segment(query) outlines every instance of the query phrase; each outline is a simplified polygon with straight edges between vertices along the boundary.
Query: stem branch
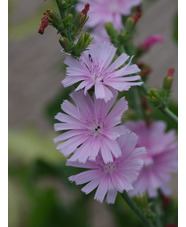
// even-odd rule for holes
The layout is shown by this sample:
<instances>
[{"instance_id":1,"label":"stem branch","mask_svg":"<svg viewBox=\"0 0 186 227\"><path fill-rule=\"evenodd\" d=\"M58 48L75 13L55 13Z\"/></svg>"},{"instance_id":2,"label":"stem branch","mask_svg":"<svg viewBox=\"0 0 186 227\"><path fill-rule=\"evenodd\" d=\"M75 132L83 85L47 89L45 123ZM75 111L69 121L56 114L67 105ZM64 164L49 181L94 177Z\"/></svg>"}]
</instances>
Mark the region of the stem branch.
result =
<instances>
[{"instance_id":1,"label":"stem branch","mask_svg":"<svg viewBox=\"0 0 186 227\"><path fill-rule=\"evenodd\" d=\"M139 208L136 204L128 195L126 191L124 191L122 195L124 199L129 206L136 214L141 220L144 224L145 227L154 227L153 223L149 220L146 216Z\"/></svg>"}]
</instances>

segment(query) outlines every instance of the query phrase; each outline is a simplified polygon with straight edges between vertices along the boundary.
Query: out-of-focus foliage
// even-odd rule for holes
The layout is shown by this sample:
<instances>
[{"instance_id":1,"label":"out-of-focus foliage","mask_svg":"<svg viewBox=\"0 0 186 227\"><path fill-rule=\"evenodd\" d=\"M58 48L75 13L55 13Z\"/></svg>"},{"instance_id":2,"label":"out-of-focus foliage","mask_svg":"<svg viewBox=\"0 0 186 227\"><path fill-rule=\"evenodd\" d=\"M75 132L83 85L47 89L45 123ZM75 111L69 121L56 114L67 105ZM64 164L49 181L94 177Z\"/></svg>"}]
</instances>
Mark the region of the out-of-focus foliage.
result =
<instances>
[{"instance_id":1,"label":"out-of-focus foliage","mask_svg":"<svg viewBox=\"0 0 186 227\"><path fill-rule=\"evenodd\" d=\"M12 16L18 4L15 4L15 2L11 0L9 0L9 40L19 40L25 38L34 34L37 33L39 26L41 22L41 16L45 10L46 11L49 8L57 9L55 1L52 0L42 1L41 7L30 17L26 17L26 19L19 22L15 22L12 18Z\"/></svg>"},{"instance_id":2,"label":"out-of-focus foliage","mask_svg":"<svg viewBox=\"0 0 186 227\"><path fill-rule=\"evenodd\" d=\"M173 31L173 37L176 43L178 43L178 12L177 12L174 18Z\"/></svg>"},{"instance_id":3,"label":"out-of-focus foliage","mask_svg":"<svg viewBox=\"0 0 186 227\"><path fill-rule=\"evenodd\" d=\"M35 159L40 158L47 161L51 163L56 163L56 162L60 163L64 163L64 159L62 155L59 154L61 153L56 152L55 146L52 142L53 139L52 136L43 136L39 133L34 130L20 131L20 132L12 130L9 130L9 154L12 160L13 159L19 157L19 161L23 161L25 163L32 163Z\"/></svg>"},{"instance_id":4,"label":"out-of-focus foliage","mask_svg":"<svg viewBox=\"0 0 186 227\"><path fill-rule=\"evenodd\" d=\"M68 177L82 171L78 168L66 167L63 156L55 150L52 140L52 136L44 136L33 129L28 131L16 132L9 129L9 227L62 227L60 226L69 227L87 227L91 226L90 220L91 214L92 216L91 205L94 194L86 195L80 191L81 186L77 186L68 181ZM119 194L115 205L107 205L108 208L115 221L115 226L118 227L123 226L123 222L127 226L141 227L143 226L135 214L130 209L123 199ZM164 214L163 219L165 223L176 222L177 218L177 203L172 200L172 205L164 209ZM146 201L143 199L137 199L140 201Z\"/></svg>"}]
</instances>

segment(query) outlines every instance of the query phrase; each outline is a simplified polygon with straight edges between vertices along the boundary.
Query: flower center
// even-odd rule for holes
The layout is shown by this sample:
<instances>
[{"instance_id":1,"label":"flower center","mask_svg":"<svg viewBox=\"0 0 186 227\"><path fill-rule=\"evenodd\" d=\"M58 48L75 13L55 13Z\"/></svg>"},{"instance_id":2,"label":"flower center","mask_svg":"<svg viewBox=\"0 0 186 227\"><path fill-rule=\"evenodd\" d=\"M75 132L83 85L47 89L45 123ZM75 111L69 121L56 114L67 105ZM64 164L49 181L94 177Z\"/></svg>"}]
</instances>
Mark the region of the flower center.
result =
<instances>
[{"instance_id":1,"label":"flower center","mask_svg":"<svg viewBox=\"0 0 186 227\"><path fill-rule=\"evenodd\" d=\"M105 173L109 173L114 171L115 169L116 171L116 167L117 167L115 163L113 162L111 163L109 163L103 166L103 170Z\"/></svg>"},{"instance_id":2,"label":"flower center","mask_svg":"<svg viewBox=\"0 0 186 227\"><path fill-rule=\"evenodd\" d=\"M100 123L96 125L95 124L91 126L91 134L95 136L96 138L96 136L100 136L102 133L103 127L102 123Z\"/></svg>"},{"instance_id":3,"label":"flower center","mask_svg":"<svg viewBox=\"0 0 186 227\"><path fill-rule=\"evenodd\" d=\"M104 82L104 77L109 73L105 73L105 68L100 67L100 65L97 59L95 58L93 59L90 53L88 56L90 64L89 66L89 70L91 74L93 82Z\"/></svg>"},{"instance_id":4,"label":"flower center","mask_svg":"<svg viewBox=\"0 0 186 227\"><path fill-rule=\"evenodd\" d=\"M149 167L153 165L154 163L154 162L153 158L149 157L144 157L143 161L144 159L144 167Z\"/></svg>"}]
</instances>

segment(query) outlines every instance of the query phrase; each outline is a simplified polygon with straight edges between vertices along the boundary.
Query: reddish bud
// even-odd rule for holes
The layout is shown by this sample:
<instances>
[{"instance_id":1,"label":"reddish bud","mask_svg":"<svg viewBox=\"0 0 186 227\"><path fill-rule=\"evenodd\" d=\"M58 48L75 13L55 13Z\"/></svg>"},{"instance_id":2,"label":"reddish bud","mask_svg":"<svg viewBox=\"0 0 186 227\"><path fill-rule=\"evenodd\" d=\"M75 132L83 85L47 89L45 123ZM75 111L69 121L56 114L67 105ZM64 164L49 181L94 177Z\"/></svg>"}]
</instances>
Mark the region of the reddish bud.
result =
<instances>
[{"instance_id":1,"label":"reddish bud","mask_svg":"<svg viewBox=\"0 0 186 227\"><path fill-rule=\"evenodd\" d=\"M87 16L87 14L90 8L90 4L88 3L87 2L84 8L81 12L83 14Z\"/></svg>"},{"instance_id":2,"label":"reddish bud","mask_svg":"<svg viewBox=\"0 0 186 227\"><path fill-rule=\"evenodd\" d=\"M172 78L175 71L175 69L174 68L170 68L168 71L168 77L171 78Z\"/></svg>"},{"instance_id":3,"label":"reddish bud","mask_svg":"<svg viewBox=\"0 0 186 227\"><path fill-rule=\"evenodd\" d=\"M87 14L90 8L90 4L88 3L86 3L84 9L81 11L79 19L80 26L82 27L87 18ZM83 21L82 19L83 16Z\"/></svg>"},{"instance_id":4,"label":"reddish bud","mask_svg":"<svg viewBox=\"0 0 186 227\"><path fill-rule=\"evenodd\" d=\"M137 23L139 19L140 19L142 15L142 10L140 5L138 8L137 6L137 11L135 15L133 17L135 23Z\"/></svg>"},{"instance_id":5,"label":"reddish bud","mask_svg":"<svg viewBox=\"0 0 186 227\"><path fill-rule=\"evenodd\" d=\"M51 17L51 14L49 12L45 12L47 13L44 13L44 17L42 18L41 19L41 25L38 31L38 33L43 34L44 34L44 31L47 26L48 26L49 22L48 17Z\"/></svg>"},{"instance_id":6,"label":"reddish bud","mask_svg":"<svg viewBox=\"0 0 186 227\"><path fill-rule=\"evenodd\" d=\"M164 41L164 37L161 35L156 34L152 35L145 39L141 45L141 47L143 50L147 50L156 44L160 43Z\"/></svg>"}]
</instances>

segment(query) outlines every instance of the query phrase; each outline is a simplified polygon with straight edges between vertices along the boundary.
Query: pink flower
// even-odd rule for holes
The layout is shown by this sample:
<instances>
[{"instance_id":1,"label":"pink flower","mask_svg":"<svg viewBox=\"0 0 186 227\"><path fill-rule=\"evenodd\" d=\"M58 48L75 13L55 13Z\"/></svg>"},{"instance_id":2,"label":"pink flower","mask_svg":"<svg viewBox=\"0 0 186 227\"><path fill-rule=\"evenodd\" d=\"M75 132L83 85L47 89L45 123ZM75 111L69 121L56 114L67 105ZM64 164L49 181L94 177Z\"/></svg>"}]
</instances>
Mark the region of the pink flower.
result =
<instances>
[{"instance_id":1,"label":"pink flower","mask_svg":"<svg viewBox=\"0 0 186 227\"><path fill-rule=\"evenodd\" d=\"M140 193L147 192L150 197L154 197L157 196L157 190L160 189L164 192L163 193L168 195L170 192L168 185L170 178L170 173L177 172L177 143L175 133L173 130L166 133L165 134L166 124L161 121L153 122L151 126L146 126L146 123L142 121L136 122L131 122L131 121L126 124L129 129L137 134L139 137L137 144L137 147L145 146L148 152L144 155L142 157L144 161L144 167L140 173L138 178L134 185L134 191L130 193L132 193L132 195Z\"/></svg>"},{"instance_id":2,"label":"pink flower","mask_svg":"<svg viewBox=\"0 0 186 227\"><path fill-rule=\"evenodd\" d=\"M146 40L145 39L141 45L142 49L147 50L153 46L164 41L164 37L162 35L158 35L154 34L154 35L149 36Z\"/></svg>"},{"instance_id":3,"label":"pink flower","mask_svg":"<svg viewBox=\"0 0 186 227\"><path fill-rule=\"evenodd\" d=\"M108 22L112 22L114 24L115 28L119 30L123 28L122 21L122 15L126 15L127 16L131 14L131 11L132 7L137 6L141 3L141 0L106 0L108 1L102 0L89 0L90 8L90 10L88 14L89 18L89 19L86 24L89 27L95 27L101 24L102 25ZM85 3L88 2L85 0L81 0L77 7L77 10L80 11Z\"/></svg>"},{"instance_id":4,"label":"pink flower","mask_svg":"<svg viewBox=\"0 0 186 227\"><path fill-rule=\"evenodd\" d=\"M143 82L133 82L140 79L140 75L132 76L125 76L140 72L140 70L136 64L130 65L132 58L130 59L129 63L122 68L118 69L120 67L129 59L128 55L124 53L117 58L113 63L111 63L114 57L116 52L116 48L112 45L108 43L97 43L90 46L90 50L83 53L79 60L75 59L70 56L66 57L65 64L68 65L67 70L67 77L61 83L66 87L70 86L76 83L82 81L76 89L77 91L84 88L85 95L89 89L94 86L95 88L95 95L97 99L104 99L106 102L111 99L113 95L111 91L108 87L111 87L119 91L126 91L132 86L141 85Z\"/></svg>"},{"instance_id":5,"label":"pink flower","mask_svg":"<svg viewBox=\"0 0 186 227\"><path fill-rule=\"evenodd\" d=\"M99 100L95 99L94 103L88 93L85 97L82 91L80 92L74 92L70 95L74 102L76 106L75 106L67 100L64 101L61 106L62 110L66 113L58 113L55 118L63 123L56 123L54 127L56 131L61 131L68 130L54 139L54 142L64 141L56 147L66 157L73 153L74 153L69 160L74 161L79 161L85 163L87 159L95 161L97 155L100 152L103 159L105 163L112 162L113 160L113 156L117 158L121 155L121 150L116 140L120 135L126 131L125 127L116 125L121 124L121 117L124 112L128 109L128 104L124 97L120 99L114 107L110 110L113 105L115 101L117 96L117 92L113 92L113 98L107 103L104 102L104 100Z\"/></svg>"},{"instance_id":6,"label":"pink flower","mask_svg":"<svg viewBox=\"0 0 186 227\"><path fill-rule=\"evenodd\" d=\"M105 164L100 155L96 157L96 162L88 161L84 164L77 162L73 162L67 161L67 166L79 167L88 169L90 169L81 173L70 177L69 180L74 182L78 185L88 183L81 189L85 194L89 194L92 191L97 187L98 187L96 192L94 198L100 202L103 202L105 196L107 193L107 200L106 198L107 203L114 204L118 190L121 194L124 190L128 191L133 189L133 185L132 187L133 182L137 179L139 172L143 165L143 161L138 157L145 152L145 148L135 148L137 141L138 137L133 133L131 133L128 129L117 141L122 152L122 156L118 158L114 158L112 162Z\"/></svg>"}]
</instances>

